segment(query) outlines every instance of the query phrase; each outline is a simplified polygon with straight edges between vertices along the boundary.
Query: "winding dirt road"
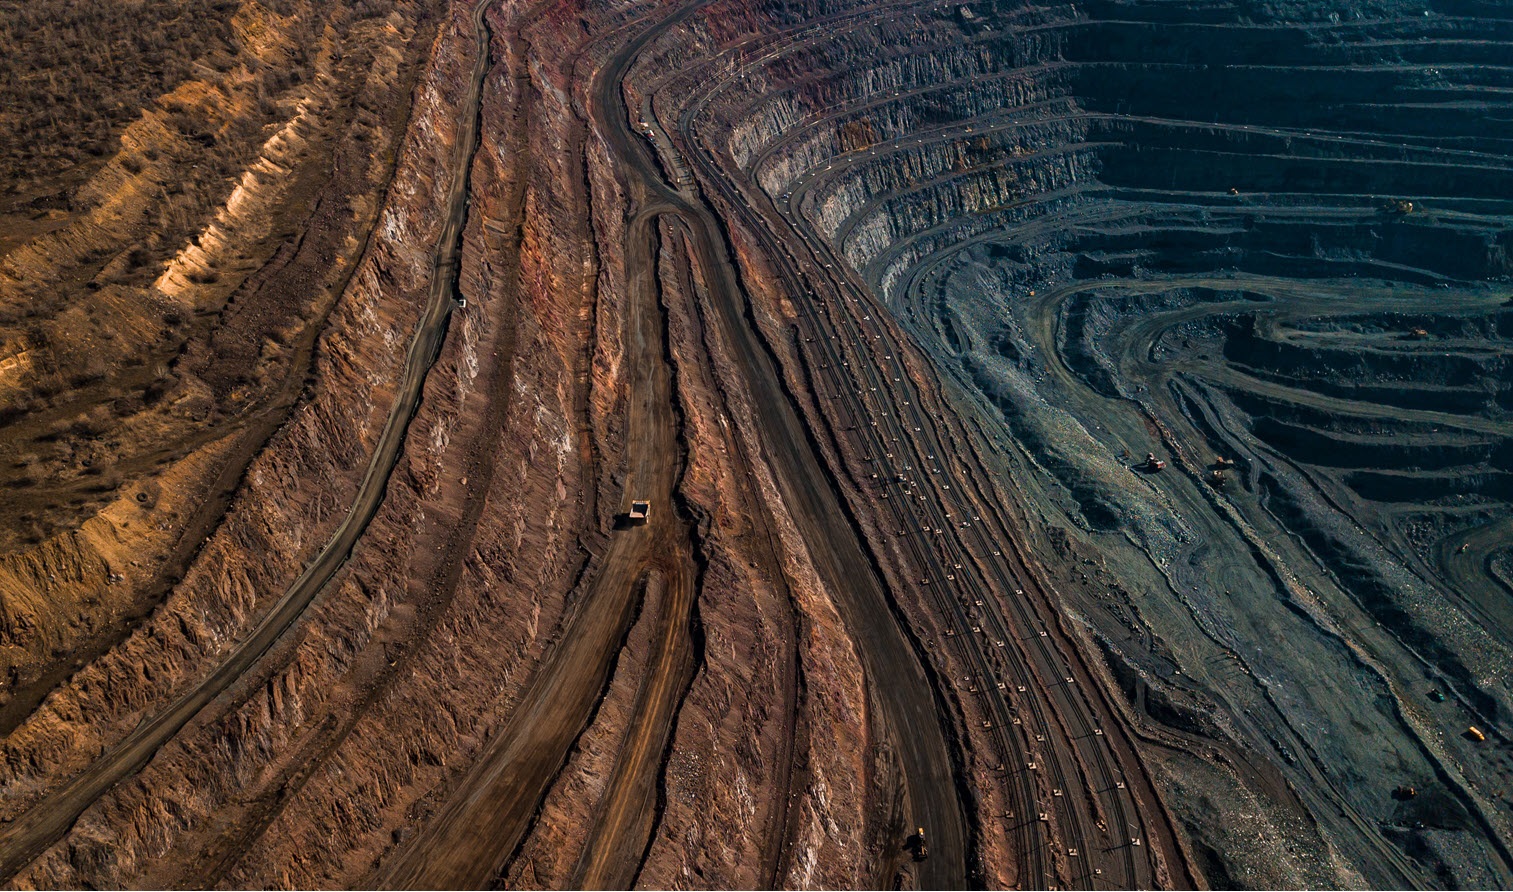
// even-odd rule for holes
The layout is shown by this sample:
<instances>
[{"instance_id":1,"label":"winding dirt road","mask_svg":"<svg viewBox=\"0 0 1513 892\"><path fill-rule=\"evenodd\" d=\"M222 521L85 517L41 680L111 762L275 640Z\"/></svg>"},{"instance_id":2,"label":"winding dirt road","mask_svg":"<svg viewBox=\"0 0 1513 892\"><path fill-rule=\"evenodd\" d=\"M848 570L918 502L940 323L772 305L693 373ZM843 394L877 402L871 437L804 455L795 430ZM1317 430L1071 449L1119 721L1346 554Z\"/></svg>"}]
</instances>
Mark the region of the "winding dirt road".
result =
<instances>
[{"instance_id":1,"label":"winding dirt road","mask_svg":"<svg viewBox=\"0 0 1513 892\"><path fill-rule=\"evenodd\" d=\"M643 213L631 223L627 244L633 312L625 326L634 378L630 388L628 497L621 512L629 511L629 498L647 498L654 506L649 523L619 529L559 643L541 665L505 731L490 743L458 786L460 791L385 867L377 882L383 888L478 888L494 877L530 827L537 808L599 704L650 575L655 574L668 602L685 605L691 600L695 574L686 525L672 509L672 494L681 462L656 297L653 214ZM683 662L672 652L656 663L651 684L672 679ZM585 884L599 878L593 862L586 866ZM624 804L611 810L611 818L633 811ZM643 761L654 751L645 740L639 749Z\"/></svg>"},{"instance_id":2,"label":"winding dirt road","mask_svg":"<svg viewBox=\"0 0 1513 892\"><path fill-rule=\"evenodd\" d=\"M386 866L378 882L386 887L433 888L478 886L493 877L532 825L538 804L563 766L573 742L591 720L650 573L665 589L667 621L638 698L636 714L575 876L585 889L628 885L650 829L649 802L675 713L679 682L687 676L686 618L695 576L687 527L670 508L678 461L677 431L657 297L654 223L663 218L681 221L704 281L709 283L723 337L737 347L764 425L764 446L778 461L779 485L827 582L840 594L847 625L855 630L881 712L879 728L901 755L911 817L930 826L933 857L921 867L921 882L928 887L956 887L965 883L965 832L946 745L924 670L891 615L886 593L809 442L808 435L784 390L775 366L744 319L745 298L712 213L662 182L655 163L630 127L620 80L646 44L698 8L691 4L628 41L598 76L593 118L620 160L637 213L627 229L626 260L631 315L626 332L632 379L627 492L651 499L656 509L648 526L619 531L559 645L542 666L509 726L459 784L460 793ZM902 826L894 848L902 849Z\"/></svg>"},{"instance_id":3,"label":"winding dirt road","mask_svg":"<svg viewBox=\"0 0 1513 892\"><path fill-rule=\"evenodd\" d=\"M437 246L425 312L408 349L400 386L353 503L331 539L246 640L240 643L218 668L164 710L151 717L82 772L0 831L0 878L10 878L68 830L83 811L114 786L139 771L159 749L250 670L298 620L344 564L381 505L390 478L400 458L411 421L419 407L426 378L439 353L455 303L462 234L468 211L469 173L478 141L478 121L484 74L488 70L490 33L484 17L493 0L482 0L473 14L476 56L462 113L463 130L451 166L446 215Z\"/></svg>"},{"instance_id":4,"label":"winding dirt road","mask_svg":"<svg viewBox=\"0 0 1513 892\"><path fill-rule=\"evenodd\" d=\"M695 202L665 184L643 141L633 134L618 80L644 44L697 8L694 4L663 20L620 54L596 89L598 120L632 182L675 211L688 226L694 249L709 284L717 324L736 354L733 358L746 377L762 427L762 441L777 470L779 487L826 582L836 594L843 617L858 646L880 714L880 729L899 753L907 794L906 807L913 823L929 827L932 857L919 866L919 882L925 888L951 888L965 885L967 840L965 821L930 679L895 615L888 592L813 445L813 441L769 353L746 314L746 298L728 253L720 222L706 204ZM907 828L899 828L899 848Z\"/></svg>"}]
</instances>

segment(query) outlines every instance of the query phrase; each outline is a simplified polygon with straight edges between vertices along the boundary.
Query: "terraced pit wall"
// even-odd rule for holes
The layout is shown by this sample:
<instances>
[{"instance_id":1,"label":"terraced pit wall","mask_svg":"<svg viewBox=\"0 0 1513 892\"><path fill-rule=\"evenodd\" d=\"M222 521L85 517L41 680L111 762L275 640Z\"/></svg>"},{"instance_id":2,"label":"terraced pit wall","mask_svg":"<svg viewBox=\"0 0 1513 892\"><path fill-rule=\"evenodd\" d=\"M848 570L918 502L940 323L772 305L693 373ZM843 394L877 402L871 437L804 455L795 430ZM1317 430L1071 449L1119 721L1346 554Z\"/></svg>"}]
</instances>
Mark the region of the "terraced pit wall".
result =
<instances>
[{"instance_id":1,"label":"terraced pit wall","mask_svg":"<svg viewBox=\"0 0 1513 892\"><path fill-rule=\"evenodd\" d=\"M704 68L734 75L689 103L667 89L659 113L682 122L688 151L707 153L731 179L758 187L798 237L825 247L851 268L924 348L993 452L1005 495L1023 504L1037 551L1062 579L1064 606L1158 745L1149 750L1212 882L1244 885L1433 882L1496 883L1507 874L1506 763L1498 747L1475 746L1458 732L1508 715L1506 630L1509 424L1509 107L1498 98L1510 30L1506 12L1484 5L1099 4L906 6L828 32L727 50ZM1433 791L1429 800L1395 801L1396 783ZM1139 468L1147 450L1172 462L1160 476ZM794 22L821 13L782 6L773 17Z\"/></svg>"},{"instance_id":2,"label":"terraced pit wall","mask_svg":"<svg viewBox=\"0 0 1513 892\"><path fill-rule=\"evenodd\" d=\"M318 30L310 71L252 136L224 123L253 105L265 69L249 63L146 109L68 213L0 259L0 299L37 325L8 329L7 506L17 515L0 571L5 688L0 853L12 885L355 887L441 876L467 886L1432 886L1507 886L1509 498L1509 272L1508 11L1493 3L750 3L608 5L500 2L341 15L311 5L239 6L240 48L275 63ZM106 772L119 749L237 655L357 501L435 281L458 296L381 501L340 569L268 650L129 771ZM652 523L627 529L617 517L655 488ZM107 773L106 791L73 810L67 791ZM926 823L932 858L909 857ZM461 196L460 236L442 239Z\"/></svg>"}]
</instances>

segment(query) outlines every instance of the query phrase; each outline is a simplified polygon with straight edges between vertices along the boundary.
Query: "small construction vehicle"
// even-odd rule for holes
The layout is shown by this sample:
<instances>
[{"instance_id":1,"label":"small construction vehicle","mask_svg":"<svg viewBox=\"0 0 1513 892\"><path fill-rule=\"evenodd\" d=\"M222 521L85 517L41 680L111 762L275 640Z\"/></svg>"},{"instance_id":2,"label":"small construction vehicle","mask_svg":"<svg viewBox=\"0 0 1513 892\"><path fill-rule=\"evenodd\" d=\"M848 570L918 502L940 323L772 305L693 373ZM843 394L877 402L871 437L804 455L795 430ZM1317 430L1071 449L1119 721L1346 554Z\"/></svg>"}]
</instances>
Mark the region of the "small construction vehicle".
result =
<instances>
[{"instance_id":1,"label":"small construction vehicle","mask_svg":"<svg viewBox=\"0 0 1513 892\"><path fill-rule=\"evenodd\" d=\"M628 515L629 522L634 525L642 525L647 523L651 506L649 501L645 500L633 500Z\"/></svg>"},{"instance_id":2,"label":"small construction vehicle","mask_svg":"<svg viewBox=\"0 0 1513 892\"><path fill-rule=\"evenodd\" d=\"M1147 453L1143 467L1148 472L1157 472L1163 470L1166 466L1166 462L1157 458L1154 453Z\"/></svg>"},{"instance_id":3,"label":"small construction vehicle","mask_svg":"<svg viewBox=\"0 0 1513 892\"><path fill-rule=\"evenodd\" d=\"M1225 470L1230 470L1236 468L1236 462L1232 459L1220 456L1216 458L1213 464L1213 468L1220 471Z\"/></svg>"},{"instance_id":4,"label":"small construction vehicle","mask_svg":"<svg viewBox=\"0 0 1513 892\"><path fill-rule=\"evenodd\" d=\"M1395 800L1404 801L1417 797L1417 790L1413 786L1404 784L1399 786L1394 790L1392 795Z\"/></svg>"},{"instance_id":5,"label":"small construction vehicle","mask_svg":"<svg viewBox=\"0 0 1513 892\"><path fill-rule=\"evenodd\" d=\"M928 859L928 847L926 842L925 831L923 827L916 827L916 833L907 841L906 846L912 850L912 856L914 861L919 862Z\"/></svg>"}]
</instances>

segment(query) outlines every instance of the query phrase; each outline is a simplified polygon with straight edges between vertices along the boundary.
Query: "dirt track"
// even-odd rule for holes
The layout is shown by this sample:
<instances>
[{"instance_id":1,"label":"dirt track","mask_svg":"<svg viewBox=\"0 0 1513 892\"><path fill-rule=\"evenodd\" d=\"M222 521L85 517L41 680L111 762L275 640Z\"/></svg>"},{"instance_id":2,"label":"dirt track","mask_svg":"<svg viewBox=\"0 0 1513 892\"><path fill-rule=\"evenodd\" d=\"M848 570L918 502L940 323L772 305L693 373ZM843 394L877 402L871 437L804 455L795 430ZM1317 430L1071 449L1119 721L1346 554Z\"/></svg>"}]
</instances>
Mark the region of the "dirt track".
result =
<instances>
[{"instance_id":1,"label":"dirt track","mask_svg":"<svg viewBox=\"0 0 1513 892\"><path fill-rule=\"evenodd\" d=\"M477 885L493 875L527 830L539 800L599 696L646 572L655 566L672 608L652 674L641 682L642 698L629 748L617 762L606 803L579 869L578 881L589 888L622 886L634 876L634 853L644 848L650 789L676 706L677 682L686 672L686 613L693 587L686 527L664 510L648 527L619 531L561 649L542 669L513 732L496 743L461 786L469 793L450 805L384 874L383 885L439 888ZM765 442L793 475L778 478L786 496L795 503L810 547L818 550L836 588L854 599L849 619L863 629L864 652L877 677L892 679L874 690L884 705L884 731L905 754L904 773L915 818L930 824L936 853L921 880L930 886L955 887L965 879L961 833L947 757L923 674L908 682L907 666L918 666L888 615L883 590L849 526L834 524L842 515L806 442L799 420L786 400L767 398L760 411L771 426ZM751 390L776 397L782 392L769 358L759 350L739 315L745 301L708 212L663 185L639 141L630 130L616 75L630 65L640 47L682 18L673 15L629 44L601 77L599 121L620 153L641 210L628 229L626 256L634 314L626 326L635 369L628 441L634 458L626 492L649 493L654 505L671 505L678 449L659 319L652 223L663 214L687 221L704 280L710 280L726 335L746 352L741 366L756 377ZM497 802L518 802L510 818L499 820Z\"/></svg>"},{"instance_id":2,"label":"dirt track","mask_svg":"<svg viewBox=\"0 0 1513 892\"><path fill-rule=\"evenodd\" d=\"M375 248L311 350L297 418L345 419L343 386L375 394L346 485L297 459L323 443L298 421L268 445L182 586L141 627L3 705L1 875L17 885L461 888L857 886L900 887L1502 886L1510 875L1508 701L1510 439L1509 157L1496 90L1513 25L1479 0L1449 0L1426 13L1396 0L1341 21L1304 4L973 4L716 0L623 6L495 0L455 11L434 46L400 179L372 215ZM279 541L312 556L265 589L244 571L257 543ZM88 574L51 556L26 572L72 583ZM623 517L643 497L654 507L645 526Z\"/></svg>"},{"instance_id":3,"label":"dirt track","mask_svg":"<svg viewBox=\"0 0 1513 892\"><path fill-rule=\"evenodd\" d=\"M463 791L388 866L377 882L384 888L475 888L496 875L528 829L539 801L557 775L573 743L592 716L646 585L658 584L671 604L666 636L652 675L643 681L647 720L635 725L646 735L666 737L679 680L686 677L687 612L695 577L686 525L672 509L679 451L658 309L653 214L643 214L630 225L627 252L633 313L625 323L636 375L631 384L629 443L633 444L626 493L652 501L655 510L646 526L627 526L616 534L555 651L547 656L507 732L485 749L460 785ZM612 788L641 801L628 806L611 799L599 836L614 841L646 806L644 772L655 751L650 740L635 739L620 762L623 779ZM597 889L603 862L585 864L583 883ZM629 496L619 511L629 512ZM499 803L513 804L502 813Z\"/></svg>"},{"instance_id":4,"label":"dirt track","mask_svg":"<svg viewBox=\"0 0 1513 892\"><path fill-rule=\"evenodd\" d=\"M437 245L426 309L407 351L402 383L359 488L358 496L332 538L248 638L238 644L215 671L165 709L150 718L87 769L0 831L0 876L9 877L69 829L80 813L108 790L140 769L156 752L219 695L244 675L299 619L349 557L384 498L389 480L401 455L409 425L418 408L427 375L440 350L455 302L462 233L468 206L468 177L477 143L477 111L488 61L489 33L483 19L489 4L484 0L474 15L477 57L464 110L464 130L453 162L445 223Z\"/></svg>"}]
</instances>

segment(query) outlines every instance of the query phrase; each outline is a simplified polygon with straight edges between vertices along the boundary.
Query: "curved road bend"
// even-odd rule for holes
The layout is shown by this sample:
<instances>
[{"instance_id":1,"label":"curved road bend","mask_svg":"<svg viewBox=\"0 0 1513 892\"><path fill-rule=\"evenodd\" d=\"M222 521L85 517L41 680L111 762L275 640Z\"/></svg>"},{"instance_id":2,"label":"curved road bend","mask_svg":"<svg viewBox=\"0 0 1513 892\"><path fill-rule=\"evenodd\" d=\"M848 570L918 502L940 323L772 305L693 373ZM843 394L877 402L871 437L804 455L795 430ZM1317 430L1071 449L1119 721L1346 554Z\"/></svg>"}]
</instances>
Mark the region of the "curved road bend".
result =
<instances>
[{"instance_id":1,"label":"curved road bend","mask_svg":"<svg viewBox=\"0 0 1513 892\"><path fill-rule=\"evenodd\" d=\"M927 827L933 857L917 866L922 888L959 888L966 884L967 826L929 677L891 609L888 593L810 442L808 431L789 398L773 359L745 319L745 297L715 216L702 202L695 203L667 186L642 141L633 133L620 84L627 68L646 44L693 13L702 3L688 4L631 42L610 61L593 91L595 122L617 156L631 191L683 218L710 288L722 337L735 350L734 363L744 374L762 424L761 437L786 502L821 575L836 594L839 609L857 645L872 691L901 763L908 796L908 824Z\"/></svg>"},{"instance_id":2,"label":"curved road bend","mask_svg":"<svg viewBox=\"0 0 1513 892\"><path fill-rule=\"evenodd\" d=\"M329 541L246 640L238 646L217 669L163 711L146 720L88 768L43 799L0 831L0 880L8 880L72 828L79 815L115 785L140 770L166 742L247 671L288 631L349 557L382 503L388 482L400 456L409 425L419 407L423 386L443 343L454 301L469 187L469 172L477 144L482 83L490 61L490 33L483 16L494 0L482 0L473 13L476 58L462 112L463 133L454 156L442 230L438 240L426 310L407 352L401 385L350 510Z\"/></svg>"},{"instance_id":3,"label":"curved road bend","mask_svg":"<svg viewBox=\"0 0 1513 892\"><path fill-rule=\"evenodd\" d=\"M923 885L954 888L965 884L964 825L928 680L889 613L885 595L812 452L801 449L807 438L797 415L784 398L774 366L742 322L743 298L712 218L663 185L653 161L630 130L619 86L625 72L646 44L698 8L690 4L631 40L599 74L595 91L595 123L624 163L628 188L640 208L626 229L627 345L633 353L627 464L633 493L669 506L675 481L677 432L656 296L655 224L662 214L674 214L687 222L696 257L721 300L724 337L740 347L764 420L771 423L765 446L780 462L780 484L825 577L842 596L842 608L862 647L867 671L900 754L916 820L930 826L936 856L924 865ZM477 888L492 880L529 831L540 805L601 700L649 571L661 573L669 606L689 600L694 577L686 527L668 511L658 511L646 527L618 532L563 636L533 678L511 720L457 785L457 793L384 867L375 884L385 888ZM577 880L587 888L624 883L627 845L639 837L646 769L666 743L660 727L631 730L629 761L619 761L603 812L577 868ZM674 676L678 658L656 661L643 683L642 701L669 702L655 692ZM669 718L656 708L642 717L659 726Z\"/></svg>"}]
</instances>

